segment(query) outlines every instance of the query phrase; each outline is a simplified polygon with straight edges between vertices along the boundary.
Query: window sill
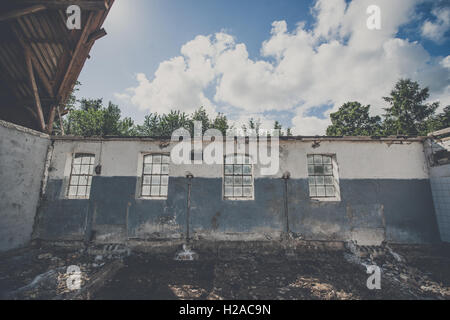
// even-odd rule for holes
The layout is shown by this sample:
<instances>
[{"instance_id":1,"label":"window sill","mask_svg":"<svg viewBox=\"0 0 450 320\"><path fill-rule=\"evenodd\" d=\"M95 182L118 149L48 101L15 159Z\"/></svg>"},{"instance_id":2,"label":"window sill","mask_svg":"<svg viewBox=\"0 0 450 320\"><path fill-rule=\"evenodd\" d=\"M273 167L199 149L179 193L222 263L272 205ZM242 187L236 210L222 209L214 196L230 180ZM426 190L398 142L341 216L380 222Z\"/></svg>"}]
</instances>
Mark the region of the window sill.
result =
<instances>
[{"instance_id":1,"label":"window sill","mask_svg":"<svg viewBox=\"0 0 450 320\"><path fill-rule=\"evenodd\" d=\"M332 198L318 198L312 197L311 196L310 201L317 203L318 202L341 202L341 199L339 198L334 197Z\"/></svg>"},{"instance_id":2,"label":"window sill","mask_svg":"<svg viewBox=\"0 0 450 320\"><path fill-rule=\"evenodd\" d=\"M167 197L163 197L149 196L141 196L136 199L143 200L165 200L169 199Z\"/></svg>"},{"instance_id":3,"label":"window sill","mask_svg":"<svg viewBox=\"0 0 450 320\"><path fill-rule=\"evenodd\" d=\"M223 200L228 201L253 201L254 199L253 197L249 198L237 197L238 198L232 197L224 197Z\"/></svg>"}]
</instances>

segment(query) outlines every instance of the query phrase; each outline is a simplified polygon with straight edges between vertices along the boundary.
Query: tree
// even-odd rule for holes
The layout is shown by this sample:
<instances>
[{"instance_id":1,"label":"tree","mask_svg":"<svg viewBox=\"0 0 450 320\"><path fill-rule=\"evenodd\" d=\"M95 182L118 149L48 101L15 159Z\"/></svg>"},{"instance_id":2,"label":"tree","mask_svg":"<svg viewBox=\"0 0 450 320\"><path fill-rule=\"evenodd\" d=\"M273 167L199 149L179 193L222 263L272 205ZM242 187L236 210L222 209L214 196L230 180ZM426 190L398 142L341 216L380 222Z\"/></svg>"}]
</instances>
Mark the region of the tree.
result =
<instances>
[{"instance_id":1,"label":"tree","mask_svg":"<svg viewBox=\"0 0 450 320\"><path fill-rule=\"evenodd\" d=\"M228 124L228 120L226 116L222 113L218 113L218 114L212 123L212 128L216 129L220 131L221 131L222 135L225 136L228 129L232 129L232 125L231 128Z\"/></svg>"},{"instance_id":2,"label":"tree","mask_svg":"<svg viewBox=\"0 0 450 320\"><path fill-rule=\"evenodd\" d=\"M429 104L424 102L429 98L429 87L421 89L418 83L409 79L400 79L395 86L388 97L383 97L384 100L390 104L390 108L385 108L386 114L384 115L385 119L383 125L383 130L385 135L426 135L428 128L428 123L439 106L438 102Z\"/></svg>"},{"instance_id":3,"label":"tree","mask_svg":"<svg viewBox=\"0 0 450 320\"><path fill-rule=\"evenodd\" d=\"M450 127L450 105L449 105L444 108L443 112L433 116L430 118L427 124L427 133L428 133L443 129L448 128Z\"/></svg>"},{"instance_id":4,"label":"tree","mask_svg":"<svg viewBox=\"0 0 450 320\"><path fill-rule=\"evenodd\" d=\"M66 134L70 135L81 136L126 136L133 135L136 133L134 123L130 118L121 119L121 111L119 107L113 103L109 102L107 107L104 107L102 99L81 99L79 108L70 110L68 116L64 119L63 123Z\"/></svg>"},{"instance_id":5,"label":"tree","mask_svg":"<svg viewBox=\"0 0 450 320\"><path fill-rule=\"evenodd\" d=\"M372 117L369 115L370 105L365 106L360 103L355 101L356 102L348 102L342 105L337 112L330 114L332 124L327 129L326 135L330 136L373 136L381 134L381 118L377 116Z\"/></svg>"}]
</instances>

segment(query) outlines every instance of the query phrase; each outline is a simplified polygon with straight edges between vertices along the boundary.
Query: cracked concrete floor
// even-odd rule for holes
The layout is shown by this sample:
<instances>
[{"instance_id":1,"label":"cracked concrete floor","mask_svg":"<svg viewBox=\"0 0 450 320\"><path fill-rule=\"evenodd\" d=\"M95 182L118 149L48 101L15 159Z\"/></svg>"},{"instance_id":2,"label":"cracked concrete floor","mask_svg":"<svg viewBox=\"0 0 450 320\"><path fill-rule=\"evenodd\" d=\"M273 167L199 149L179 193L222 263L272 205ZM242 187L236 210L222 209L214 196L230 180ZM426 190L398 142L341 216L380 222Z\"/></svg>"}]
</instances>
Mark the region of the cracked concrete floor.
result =
<instances>
[{"instance_id":1,"label":"cracked concrete floor","mask_svg":"<svg viewBox=\"0 0 450 320\"><path fill-rule=\"evenodd\" d=\"M397 260L386 248L359 248L357 252L346 250L319 250L299 248L292 252L264 253L250 251L233 254L232 249L226 257L199 251L199 259L195 261L174 261L170 255L135 252L125 256L111 256L93 255L81 250L54 248L28 248L0 256L0 293L3 299L273 299L444 299L450 300L450 247L399 246L392 249L402 258ZM64 270L69 265L79 265L82 271L82 287L89 288L81 295L64 289ZM366 285L368 275L364 266L348 259L348 254L377 265L382 269L380 290L369 290ZM108 268L118 260L121 264L111 272ZM95 287L89 284L96 281Z\"/></svg>"}]
</instances>

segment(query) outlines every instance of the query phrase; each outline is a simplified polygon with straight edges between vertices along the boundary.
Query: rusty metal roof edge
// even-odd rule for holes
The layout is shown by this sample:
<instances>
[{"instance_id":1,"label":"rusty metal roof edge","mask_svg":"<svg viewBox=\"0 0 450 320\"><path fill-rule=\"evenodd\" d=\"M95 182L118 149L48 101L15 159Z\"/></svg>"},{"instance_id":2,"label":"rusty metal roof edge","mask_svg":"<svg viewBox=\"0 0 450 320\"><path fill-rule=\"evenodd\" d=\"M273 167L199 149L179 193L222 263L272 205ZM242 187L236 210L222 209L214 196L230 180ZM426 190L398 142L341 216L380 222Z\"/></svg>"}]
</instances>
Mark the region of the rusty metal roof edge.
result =
<instances>
[{"instance_id":1,"label":"rusty metal roof edge","mask_svg":"<svg viewBox=\"0 0 450 320\"><path fill-rule=\"evenodd\" d=\"M342 141L365 142L398 142L402 141L415 142L422 142L430 137L422 136L384 136L380 137L360 136L279 136L280 140L285 141ZM115 136L93 137L67 136L51 136L51 139L63 141L170 141L172 137L162 136Z\"/></svg>"}]
</instances>

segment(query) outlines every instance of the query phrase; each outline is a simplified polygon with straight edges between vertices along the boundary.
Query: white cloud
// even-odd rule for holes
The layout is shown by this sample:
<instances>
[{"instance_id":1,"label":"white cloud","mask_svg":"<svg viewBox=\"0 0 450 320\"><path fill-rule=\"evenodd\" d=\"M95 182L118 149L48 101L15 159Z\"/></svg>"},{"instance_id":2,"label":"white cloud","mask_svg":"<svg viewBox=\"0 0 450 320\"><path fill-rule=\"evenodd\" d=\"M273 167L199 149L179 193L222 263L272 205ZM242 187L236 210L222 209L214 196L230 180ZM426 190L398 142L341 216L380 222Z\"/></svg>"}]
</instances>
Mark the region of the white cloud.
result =
<instances>
[{"instance_id":1,"label":"white cloud","mask_svg":"<svg viewBox=\"0 0 450 320\"><path fill-rule=\"evenodd\" d=\"M435 8L432 12L435 18L435 22L427 20L422 26L422 30L421 31L423 36L438 43L442 43L446 40L445 38L445 34L450 28L450 8Z\"/></svg>"},{"instance_id":2,"label":"white cloud","mask_svg":"<svg viewBox=\"0 0 450 320\"><path fill-rule=\"evenodd\" d=\"M449 58L432 58L420 43L395 37L399 27L408 22L418 1L408 0L359 0L346 4L345 0L318 0L312 10L316 22L312 30L308 30L301 21L295 30L289 32L285 21L273 21L270 38L262 43L260 59L250 59L245 44L236 42L233 36L223 33L207 36L198 36L181 48L181 55L161 63L152 80L142 73L137 75L138 85L116 96L120 98L128 99L142 110L154 112L167 112L171 107L190 112L203 104L211 113L219 105L223 107L233 107L241 113L236 117L239 124L249 117L261 118L264 124L272 126L273 121L262 116L262 112L288 110L296 112L292 122L294 133L306 135L324 134L329 122L328 115L345 102L357 100L365 104L371 104L373 114L379 114L385 106L382 97L388 94L397 80L402 77L408 77L420 82L422 86L430 86L433 99L449 100ZM380 7L382 16L381 30L368 30L366 26L366 7L374 4ZM328 119L323 119L313 116L309 109L329 104L331 108L324 114ZM208 98L205 92L212 89L212 97Z\"/></svg>"}]
</instances>

